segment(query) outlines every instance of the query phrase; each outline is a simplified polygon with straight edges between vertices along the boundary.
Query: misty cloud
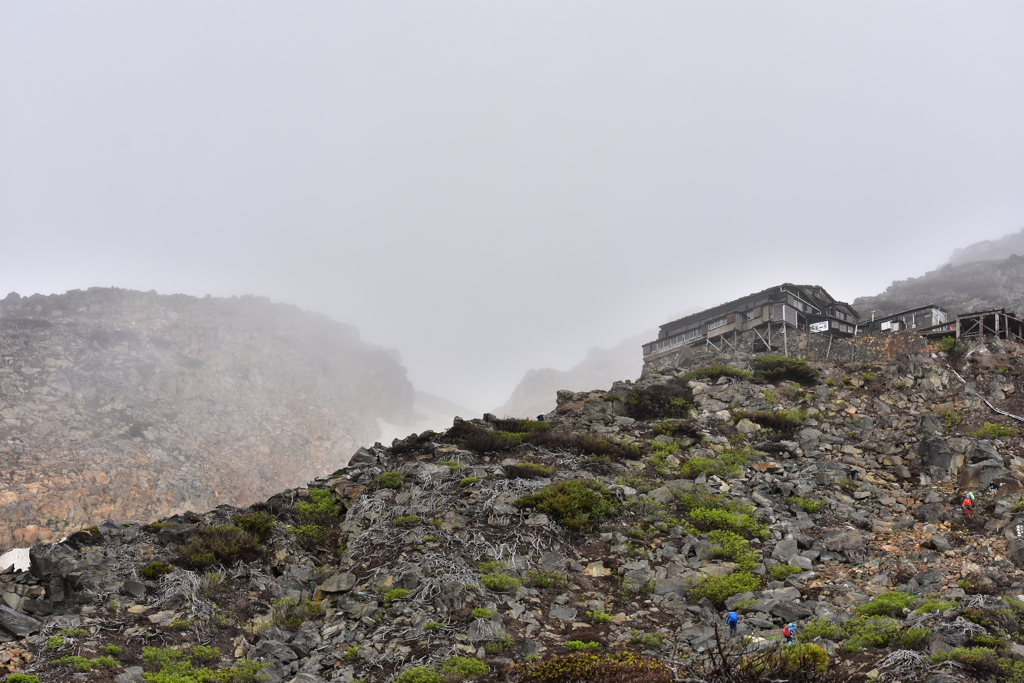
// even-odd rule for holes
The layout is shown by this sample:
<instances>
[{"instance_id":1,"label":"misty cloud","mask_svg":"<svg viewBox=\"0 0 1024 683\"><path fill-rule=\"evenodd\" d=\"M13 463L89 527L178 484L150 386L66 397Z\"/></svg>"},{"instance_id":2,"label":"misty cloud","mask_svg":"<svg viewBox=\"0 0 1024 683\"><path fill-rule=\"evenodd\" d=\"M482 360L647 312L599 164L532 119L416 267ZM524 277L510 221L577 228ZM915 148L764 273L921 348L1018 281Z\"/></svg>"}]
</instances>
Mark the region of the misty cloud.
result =
<instances>
[{"instance_id":1,"label":"misty cloud","mask_svg":"<svg viewBox=\"0 0 1024 683\"><path fill-rule=\"evenodd\" d=\"M710 5L587 3L301 5L103 2L84 4L0 4L0 296L104 286L223 296L251 293L313 309L359 327L366 340L399 349L416 387L483 410L502 404L527 368L570 368L593 346L606 346L692 310L786 281L818 283L847 302L944 262L954 248L1017 230L1024 225L1024 139L1020 3L890 3L760 5L721 3Z\"/></svg>"}]
</instances>

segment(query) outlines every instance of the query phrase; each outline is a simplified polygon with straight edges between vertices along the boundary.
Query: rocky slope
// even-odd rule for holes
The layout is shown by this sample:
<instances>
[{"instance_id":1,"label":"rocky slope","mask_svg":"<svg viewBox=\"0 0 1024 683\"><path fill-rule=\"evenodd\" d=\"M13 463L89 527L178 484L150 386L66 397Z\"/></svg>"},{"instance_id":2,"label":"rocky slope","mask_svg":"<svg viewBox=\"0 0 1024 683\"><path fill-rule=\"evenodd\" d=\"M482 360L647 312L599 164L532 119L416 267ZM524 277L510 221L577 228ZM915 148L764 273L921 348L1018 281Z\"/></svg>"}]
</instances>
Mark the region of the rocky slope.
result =
<instances>
[{"instance_id":1,"label":"rocky slope","mask_svg":"<svg viewBox=\"0 0 1024 683\"><path fill-rule=\"evenodd\" d=\"M244 511L225 506L148 525L106 522L58 544L33 547L31 571L1 573L0 631L9 641L0 652L0 665L46 681L68 680L77 665L79 680L131 682L167 680L172 666L219 670L226 681L247 681L255 666L270 682L574 680L829 681L1017 681L1024 680L1023 504L1024 446L1015 420L993 413L984 400L1019 415L1024 348L1003 342L976 344L962 357L944 358L917 341L880 350L874 363L812 363L816 380L797 362L746 356L699 360L688 373L663 373L636 383L618 382L606 391L563 392L544 423L493 418L457 422L444 434L425 432L383 447L362 448L345 468ZM701 673L702 652L717 652L719 639L776 672L766 676L734 659ZM819 647L777 648L781 626L798 623L800 638ZM740 639L717 634L728 608L741 612ZM979 494L973 517L965 517L958 505L964 486ZM817 673L809 658L829 653L828 673ZM884 350L916 345L922 352L885 357Z\"/></svg>"},{"instance_id":2,"label":"rocky slope","mask_svg":"<svg viewBox=\"0 0 1024 683\"><path fill-rule=\"evenodd\" d=\"M657 336L656 329L627 338L610 349L592 348L585 359L566 371L557 370L552 368L534 369L528 371L505 403L493 411L498 416L510 416L531 417L548 412L555 407L555 397L558 390L583 391L598 387L608 387L614 381L639 377L643 365L642 344Z\"/></svg>"},{"instance_id":3,"label":"rocky slope","mask_svg":"<svg viewBox=\"0 0 1024 683\"><path fill-rule=\"evenodd\" d=\"M410 419L413 391L395 354L361 342L355 328L261 298L204 299L113 289L92 289L51 296L9 296L0 303L0 538L0 548L53 539L108 518L142 521L190 509L208 509L221 503L245 505L344 464L358 446L377 439L379 417L400 424Z\"/></svg>"}]
</instances>

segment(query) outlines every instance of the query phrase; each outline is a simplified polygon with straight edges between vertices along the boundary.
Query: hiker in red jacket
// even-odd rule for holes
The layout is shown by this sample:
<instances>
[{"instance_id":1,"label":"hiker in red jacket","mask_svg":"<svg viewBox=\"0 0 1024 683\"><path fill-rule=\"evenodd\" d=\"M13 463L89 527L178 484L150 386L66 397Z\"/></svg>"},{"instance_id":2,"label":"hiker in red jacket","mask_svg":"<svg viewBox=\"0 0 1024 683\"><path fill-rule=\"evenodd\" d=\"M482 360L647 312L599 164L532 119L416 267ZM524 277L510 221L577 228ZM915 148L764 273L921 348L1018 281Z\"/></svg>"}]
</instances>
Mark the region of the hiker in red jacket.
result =
<instances>
[{"instance_id":1,"label":"hiker in red jacket","mask_svg":"<svg viewBox=\"0 0 1024 683\"><path fill-rule=\"evenodd\" d=\"M973 507L974 499L974 494L971 492L966 492L963 499L962 504L963 509L966 516L970 516Z\"/></svg>"}]
</instances>

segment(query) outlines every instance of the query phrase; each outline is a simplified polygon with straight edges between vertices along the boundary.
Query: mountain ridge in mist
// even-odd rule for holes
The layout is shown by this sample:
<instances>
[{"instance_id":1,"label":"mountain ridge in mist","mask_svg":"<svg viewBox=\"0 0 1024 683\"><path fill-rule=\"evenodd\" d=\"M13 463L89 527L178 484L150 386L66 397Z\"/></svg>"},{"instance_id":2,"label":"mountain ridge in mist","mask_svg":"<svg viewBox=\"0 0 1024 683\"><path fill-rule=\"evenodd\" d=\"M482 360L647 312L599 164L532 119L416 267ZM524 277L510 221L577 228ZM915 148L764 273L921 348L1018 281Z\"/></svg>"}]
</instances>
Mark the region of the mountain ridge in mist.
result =
<instances>
[{"instance_id":1,"label":"mountain ridge in mist","mask_svg":"<svg viewBox=\"0 0 1024 683\"><path fill-rule=\"evenodd\" d=\"M617 380L638 378L643 365L642 344L655 337L658 330L652 329L630 337L607 349L591 348L586 357L570 369L565 371L549 368L528 370L506 402L494 410L495 415L504 416L531 417L555 409L557 390L583 391L599 387L607 387Z\"/></svg>"},{"instance_id":2,"label":"mountain ridge in mist","mask_svg":"<svg viewBox=\"0 0 1024 683\"><path fill-rule=\"evenodd\" d=\"M1024 311L1024 259L1018 254L1024 254L1024 230L992 240L980 241L961 248L954 249L947 263L920 276L894 281L882 292L876 295L858 297L852 304L862 318L890 314L930 304L935 304L947 309L954 315L1001 308L1017 315Z\"/></svg>"},{"instance_id":3,"label":"mountain ridge in mist","mask_svg":"<svg viewBox=\"0 0 1024 683\"><path fill-rule=\"evenodd\" d=\"M243 506L286 485L301 485L313 476L342 467L359 447L380 437L378 419L404 425L414 420L414 390L395 352L361 341L355 327L261 297L202 298L93 287L58 295L21 297L13 292L0 302L0 523L0 546L27 545L108 519L137 520L228 503Z\"/></svg>"}]
</instances>

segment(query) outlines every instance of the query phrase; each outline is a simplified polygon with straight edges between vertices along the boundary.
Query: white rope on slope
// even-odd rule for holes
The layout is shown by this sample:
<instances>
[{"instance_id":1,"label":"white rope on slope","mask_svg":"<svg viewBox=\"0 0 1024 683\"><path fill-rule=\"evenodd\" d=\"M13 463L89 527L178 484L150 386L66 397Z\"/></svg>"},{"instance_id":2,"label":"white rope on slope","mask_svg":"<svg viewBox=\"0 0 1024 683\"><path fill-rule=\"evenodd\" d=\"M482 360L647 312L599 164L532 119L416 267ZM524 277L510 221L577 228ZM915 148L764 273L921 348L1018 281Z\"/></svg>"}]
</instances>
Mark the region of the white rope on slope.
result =
<instances>
[{"instance_id":1,"label":"white rope on slope","mask_svg":"<svg viewBox=\"0 0 1024 683\"><path fill-rule=\"evenodd\" d=\"M1024 417L1018 416L993 406L990 402L975 391L971 392L977 396L992 410L997 413L1011 418L1024 423ZM956 377L962 384L966 385L966 381L954 370L950 366L946 366Z\"/></svg>"}]
</instances>

